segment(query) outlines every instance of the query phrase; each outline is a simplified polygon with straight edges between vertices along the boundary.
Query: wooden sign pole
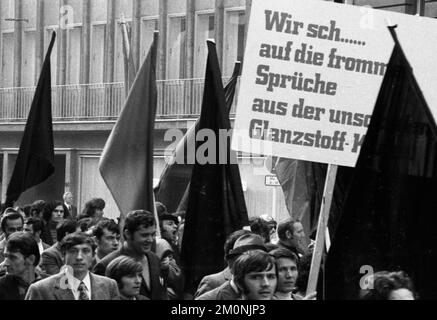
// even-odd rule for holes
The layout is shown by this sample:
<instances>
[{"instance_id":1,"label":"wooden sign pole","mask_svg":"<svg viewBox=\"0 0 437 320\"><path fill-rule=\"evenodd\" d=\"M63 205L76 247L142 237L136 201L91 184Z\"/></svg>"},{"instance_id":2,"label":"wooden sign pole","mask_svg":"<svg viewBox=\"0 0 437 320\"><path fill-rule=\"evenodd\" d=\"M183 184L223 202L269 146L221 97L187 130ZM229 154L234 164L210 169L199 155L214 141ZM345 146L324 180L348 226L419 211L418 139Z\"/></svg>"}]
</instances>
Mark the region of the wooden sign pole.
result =
<instances>
[{"instance_id":1,"label":"wooden sign pole","mask_svg":"<svg viewBox=\"0 0 437 320\"><path fill-rule=\"evenodd\" d=\"M327 171L326 178L322 200L319 217L316 237L316 241L314 249L311 263L311 267L307 287L306 296L316 291L318 278L321 262L322 256L324 251L326 228L327 230L330 209L334 190L335 182L338 166L336 165L329 164Z\"/></svg>"}]
</instances>

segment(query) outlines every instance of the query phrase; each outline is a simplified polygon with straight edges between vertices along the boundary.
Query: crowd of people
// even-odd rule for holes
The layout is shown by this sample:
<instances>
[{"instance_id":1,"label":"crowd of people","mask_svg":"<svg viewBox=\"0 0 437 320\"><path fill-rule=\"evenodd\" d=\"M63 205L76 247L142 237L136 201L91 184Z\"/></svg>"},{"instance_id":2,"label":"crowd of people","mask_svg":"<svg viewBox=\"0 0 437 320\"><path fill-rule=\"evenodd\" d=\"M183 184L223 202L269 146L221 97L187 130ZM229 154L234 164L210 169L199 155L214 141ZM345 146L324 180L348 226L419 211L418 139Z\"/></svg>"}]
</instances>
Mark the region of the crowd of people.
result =
<instances>
[{"instance_id":1,"label":"crowd of people","mask_svg":"<svg viewBox=\"0 0 437 320\"><path fill-rule=\"evenodd\" d=\"M184 213L169 213L164 203L156 203L159 225L156 225L155 214L144 210L135 210L128 213L122 224L104 216L105 200L98 198L88 200L80 214L73 204L73 195L66 191L62 201L47 202L39 200L27 206L4 209L1 215L0 254L0 300L192 300L316 300L316 292L306 292L313 247L305 242L305 233L301 222L290 219L278 223L268 215L251 218L249 226L231 233L223 245L225 266L220 272L205 276L200 282L195 292L184 292L185 279L180 254L184 222ZM360 298L370 300L417 299L411 279L402 272L379 272L372 275L373 287L360 291ZM162 236L156 237L158 227Z\"/></svg>"}]
</instances>

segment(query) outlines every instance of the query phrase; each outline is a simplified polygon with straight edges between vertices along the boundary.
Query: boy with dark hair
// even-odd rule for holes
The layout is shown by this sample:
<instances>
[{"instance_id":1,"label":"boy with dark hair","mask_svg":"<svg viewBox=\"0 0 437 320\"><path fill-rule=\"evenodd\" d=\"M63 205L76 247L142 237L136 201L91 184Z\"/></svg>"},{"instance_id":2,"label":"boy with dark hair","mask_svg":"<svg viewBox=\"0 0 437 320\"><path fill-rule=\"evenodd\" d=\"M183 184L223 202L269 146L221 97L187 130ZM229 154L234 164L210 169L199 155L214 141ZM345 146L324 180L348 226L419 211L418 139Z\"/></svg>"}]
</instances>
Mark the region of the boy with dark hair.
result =
<instances>
[{"instance_id":1,"label":"boy with dark hair","mask_svg":"<svg viewBox=\"0 0 437 320\"><path fill-rule=\"evenodd\" d=\"M119 248L120 240L120 231L118 225L112 220L105 218L98 222L93 232L93 235L97 245L95 260L93 266L101 260L106 256Z\"/></svg>"},{"instance_id":2,"label":"boy with dark hair","mask_svg":"<svg viewBox=\"0 0 437 320\"><path fill-rule=\"evenodd\" d=\"M245 300L271 300L276 290L277 280L275 260L270 254L261 250L250 250L240 255L235 261L232 268L235 283L240 290L242 299Z\"/></svg>"},{"instance_id":3,"label":"boy with dark hair","mask_svg":"<svg viewBox=\"0 0 437 320\"><path fill-rule=\"evenodd\" d=\"M62 259L61 244L62 239L67 235L76 232L77 226L77 222L74 220L70 220L68 219L58 225L56 229L57 241L54 245L44 251L41 255L41 261L40 266L43 271L50 275L58 274L60 270L64 263Z\"/></svg>"},{"instance_id":4,"label":"boy with dark hair","mask_svg":"<svg viewBox=\"0 0 437 320\"><path fill-rule=\"evenodd\" d=\"M11 235L10 236L7 241L4 254L5 258L4 265L7 271L6 275L0 278L0 300L23 300L30 284L34 283L42 279L45 276L35 268L38 264L40 259L40 255L37 243L33 236L28 233L17 232Z\"/></svg>"}]
</instances>

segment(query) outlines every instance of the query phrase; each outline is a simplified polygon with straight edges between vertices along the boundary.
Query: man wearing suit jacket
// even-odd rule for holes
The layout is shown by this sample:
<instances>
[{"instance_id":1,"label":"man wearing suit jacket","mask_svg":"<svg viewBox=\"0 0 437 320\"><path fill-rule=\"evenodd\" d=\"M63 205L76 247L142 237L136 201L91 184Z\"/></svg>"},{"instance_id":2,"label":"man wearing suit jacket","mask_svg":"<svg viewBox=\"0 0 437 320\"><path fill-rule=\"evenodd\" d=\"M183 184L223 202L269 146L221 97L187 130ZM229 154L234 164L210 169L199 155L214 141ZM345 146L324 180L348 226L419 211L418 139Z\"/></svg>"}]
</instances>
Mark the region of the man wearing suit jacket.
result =
<instances>
[{"instance_id":1,"label":"man wearing suit jacket","mask_svg":"<svg viewBox=\"0 0 437 320\"><path fill-rule=\"evenodd\" d=\"M117 284L115 280L93 274L89 271L95 252L95 243L91 237L80 232L67 235L62 241L61 248L66 265L60 273L39 281L30 286L25 298L27 300L119 300L119 293Z\"/></svg>"},{"instance_id":2,"label":"man wearing suit jacket","mask_svg":"<svg viewBox=\"0 0 437 320\"><path fill-rule=\"evenodd\" d=\"M230 269L232 265L233 260L235 260L235 256L233 259L227 259L229 252L232 250L237 239L243 235L251 233L251 232L247 230L242 229L234 232L229 235L224 245L225 259L228 265L225 269L217 273L205 276L201 281L196 292L194 297L196 298L202 295L207 292L219 287L230 280L232 276Z\"/></svg>"},{"instance_id":3,"label":"man wearing suit jacket","mask_svg":"<svg viewBox=\"0 0 437 320\"><path fill-rule=\"evenodd\" d=\"M61 250L61 242L63 238L67 235L75 232L77 227L76 221L72 220L66 220L58 225L56 229L57 237L57 241L54 245L43 251L41 258L40 267L45 273L49 275L53 275L59 273L60 269L64 264L63 258Z\"/></svg>"},{"instance_id":4,"label":"man wearing suit jacket","mask_svg":"<svg viewBox=\"0 0 437 320\"><path fill-rule=\"evenodd\" d=\"M77 207L73 205L73 197L72 193L68 191L69 192L65 192L63 196L64 203L67 208L69 212L69 216L74 219L78 218L77 217Z\"/></svg>"},{"instance_id":5,"label":"man wearing suit jacket","mask_svg":"<svg viewBox=\"0 0 437 320\"><path fill-rule=\"evenodd\" d=\"M235 242L232 250L226 255L226 259L230 267L232 275L231 274L231 279L227 281L218 287L210 291L204 293L196 297L195 300L235 300L240 299L241 293L236 284L234 280L234 266L235 262L240 256L249 251L258 250L266 252L267 250L264 244L264 240L258 235L250 232L239 237Z\"/></svg>"},{"instance_id":6,"label":"man wearing suit jacket","mask_svg":"<svg viewBox=\"0 0 437 320\"><path fill-rule=\"evenodd\" d=\"M160 262L157 256L151 251L152 245L156 236L156 226L153 214L144 210L134 210L127 214L123 229L123 233L125 241L121 248L109 254L96 264L93 271L97 274L104 275L107 267L110 262L121 255L125 255L133 258L142 264L143 268L141 285L140 290L140 294L152 300L167 300L168 296L164 284L164 280L161 276Z\"/></svg>"}]
</instances>

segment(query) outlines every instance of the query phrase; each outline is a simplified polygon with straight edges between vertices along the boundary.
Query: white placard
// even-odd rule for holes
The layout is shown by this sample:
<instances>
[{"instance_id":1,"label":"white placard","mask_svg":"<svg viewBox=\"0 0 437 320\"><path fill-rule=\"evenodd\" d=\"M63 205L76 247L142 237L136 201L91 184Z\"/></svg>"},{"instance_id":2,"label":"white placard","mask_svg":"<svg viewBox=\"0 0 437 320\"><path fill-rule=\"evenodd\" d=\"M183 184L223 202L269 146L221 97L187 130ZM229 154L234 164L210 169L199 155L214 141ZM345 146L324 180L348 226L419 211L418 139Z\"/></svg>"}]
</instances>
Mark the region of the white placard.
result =
<instances>
[{"instance_id":1,"label":"white placard","mask_svg":"<svg viewBox=\"0 0 437 320\"><path fill-rule=\"evenodd\" d=\"M424 42L424 38L430 31L430 23L437 31L437 24L434 20L368 8L313 0L281 0L271 1L253 0L239 93L232 145L232 149L255 154L262 154L348 166L354 166L370 120L386 67L393 49L394 42L387 28L388 24L395 23L399 25L397 31L405 52L426 57L425 53L417 52L417 43ZM412 65L424 70L427 62L413 57ZM411 39L411 33L424 33L422 38ZM429 81L429 76L417 79L419 83ZM428 49L437 52L436 42Z\"/></svg>"}]
</instances>

